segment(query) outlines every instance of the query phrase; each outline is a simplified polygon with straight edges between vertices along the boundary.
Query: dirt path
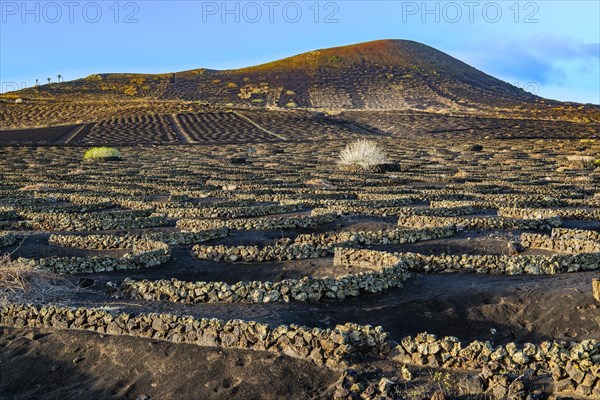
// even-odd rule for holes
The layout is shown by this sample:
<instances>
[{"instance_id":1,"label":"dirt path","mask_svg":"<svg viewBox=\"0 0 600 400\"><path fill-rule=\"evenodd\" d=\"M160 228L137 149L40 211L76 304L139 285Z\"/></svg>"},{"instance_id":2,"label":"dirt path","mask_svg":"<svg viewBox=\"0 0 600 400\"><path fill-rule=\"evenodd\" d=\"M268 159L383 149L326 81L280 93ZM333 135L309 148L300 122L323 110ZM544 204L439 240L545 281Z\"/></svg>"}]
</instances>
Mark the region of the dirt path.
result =
<instances>
[{"instance_id":1,"label":"dirt path","mask_svg":"<svg viewBox=\"0 0 600 400\"><path fill-rule=\"evenodd\" d=\"M179 140L182 144L186 144L195 143L195 142L185 131L179 122L178 122L176 114L170 115L165 115L165 117L172 127L175 134Z\"/></svg>"},{"instance_id":2,"label":"dirt path","mask_svg":"<svg viewBox=\"0 0 600 400\"><path fill-rule=\"evenodd\" d=\"M285 140L289 139L287 137L273 132L263 127L245 115L234 110L234 114L251 124L262 131L281 140Z\"/></svg>"},{"instance_id":3,"label":"dirt path","mask_svg":"<svg viewBox=\"0 0 600 400\"><path fill-rule=\"evenodd\" d=\"M59 139L54 143L58 145L71 144L79 142L83 139L88 132L92 129L95 124L91 123L89 124L84 124L75 126L64 135L59 138Z\"/></svg>"}]
</instances>

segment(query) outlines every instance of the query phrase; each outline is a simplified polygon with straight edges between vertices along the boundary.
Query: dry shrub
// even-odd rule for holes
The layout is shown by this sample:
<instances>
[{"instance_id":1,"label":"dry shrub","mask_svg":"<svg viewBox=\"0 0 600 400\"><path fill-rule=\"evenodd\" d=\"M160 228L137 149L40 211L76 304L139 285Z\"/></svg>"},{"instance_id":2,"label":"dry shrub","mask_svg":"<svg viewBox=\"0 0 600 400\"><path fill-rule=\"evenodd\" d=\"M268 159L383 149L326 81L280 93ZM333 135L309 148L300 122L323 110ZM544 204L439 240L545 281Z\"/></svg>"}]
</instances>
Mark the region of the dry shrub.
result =
<instances>
[{"instance_id":1,"label":"dry shrub","mask_svg":"<svg viewBox=\"0 0 600 400\"><path fill-rule=\"evenodd\" d=\"M22 187L18 190L23 191L50 191L54 190L54 189L44 184L40 183L36 184L33 184Z\"/></svg>"},{"instance_id":2,"label":"dry shrub","mask_svg":"<svg viewBox=\"0 0 600 400\"><path fill-rule=\"evenodd\" d=\"M35 268L23 260L19 259L15 260L11 259L10 254L5 254L0 257L0 304L9 302L28 303L26 302L36 303L59 299L66 292L66 280L51 272Z\"/></svg>"},{"instance_id":3,"label":"dry shrub","mask_svg":"<svg viewBox=\"0 0 600 400\"><path fill-rule=\"evenodd\" d=\"M568 165L577 168L593 168L597 166L595 157L586 155L570 155L566 157Z\"/></svg>"},{"instance_id":4,"label":"dry shrub","mask_svg":"<svg viewBox=\"0 0 600 400\"><path fill-rule=\"evenodd\" d=\"M594 157L585 155L569 155L566 157L568 161L577 162L591 163L592 162L595 160Z\"/></svg>"},{"instance_id":5,"label":"dry shrub","mask_svg":"<svg viewBox=\"0 0 600 400\"><path fill-rule=\"evenodd\" d=\"M467 172L463 170L459 170L452 176L455 178L464 178L469 177L470 174Z\"/></svg>"},{"instance_id":6,"label":"dry shrub","mask_svg":"<svg viewBox=\"0 0 600 400\"><path fill-rule=\"evenodd\" d=\"M376 142L365 140L364 139L348 144L344 150L342 150L339 156L339 164L343 166L359 166L363 168L367 168L384 164L389 162L386 155Z\"/></svg>"},{"instance_id":7,"label":"dry shrub","mask_svg":"<svg viewBox=\"0 0 600 400\"><path fill-rule=\"evenodd\" d=\"M328 189L335 188L335 185L334 185L329 181L325 179L319 178L316 178L305 181L304 184L308 187L320 189Z\"/></svg>"}]
</instances>

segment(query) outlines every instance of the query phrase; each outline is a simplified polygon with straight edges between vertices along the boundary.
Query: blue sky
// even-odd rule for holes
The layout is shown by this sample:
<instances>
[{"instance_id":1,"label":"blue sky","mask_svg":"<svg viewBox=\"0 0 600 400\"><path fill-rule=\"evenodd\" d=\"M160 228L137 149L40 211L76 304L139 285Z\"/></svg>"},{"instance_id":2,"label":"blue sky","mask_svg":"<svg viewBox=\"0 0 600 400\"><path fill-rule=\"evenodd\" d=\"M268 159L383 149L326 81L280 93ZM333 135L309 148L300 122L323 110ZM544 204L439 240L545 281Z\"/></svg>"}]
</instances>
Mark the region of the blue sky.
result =
<instances>
[{"instance_id":1,"label":"blue sky","mask_svg":"<svg viewBox=\"0 0 600 400\"><path fill-rule=\"evenodd\" d=\"M202 67L220 69L248 66L315 49L386 38L410 39L430 45L468 63L485 72L544 97L567 101L600 103L600 1L537 1L278 1L100 1L59 0L55 1L16 1L0 0L0 73L1 91L7 91L51 77L54 82L59 73L67 80L104 72L133 72L156 73L177 71Z\"/></svg>"}]
</instances>

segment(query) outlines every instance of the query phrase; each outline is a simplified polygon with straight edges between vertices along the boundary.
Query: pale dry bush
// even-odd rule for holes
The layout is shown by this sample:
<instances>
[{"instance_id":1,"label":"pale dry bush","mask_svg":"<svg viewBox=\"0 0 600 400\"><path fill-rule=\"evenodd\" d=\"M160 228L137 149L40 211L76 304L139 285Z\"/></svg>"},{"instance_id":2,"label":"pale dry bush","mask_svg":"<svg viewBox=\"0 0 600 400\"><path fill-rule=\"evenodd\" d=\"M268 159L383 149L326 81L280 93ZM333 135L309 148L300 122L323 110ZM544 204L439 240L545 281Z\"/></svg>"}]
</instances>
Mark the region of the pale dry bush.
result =
<instances>
[{"instance_id":1,"label":"pale dry bush","mask_svg":"<svg viewBox=\"0 0 600 400\"><path fill-rule=\"evenodd\" d=\"M596 159L595 157L587 155L568 155L566 158L569 165L576 167L591 168L600 166L600 159Z\"/></svg>"},{"instance_id":2,"label":"pale dry bush","mask_svg":"<svg viewBox=\"0 0 600 400\"><path fill-rule=\"evenodd\" d=\"M345 149L340 152L338 164L343 165L356 165L365 168L385 164L389 162L386 155L376 142L363 139L347 145Z\"/></svg>"},{"instance_id":3,"label":"pale dry bush","mask_svg":"<svg viewBox=\"0 0 600 400\"><path fill-rule=\"evenodd\" d=\"M466 171L462 170L458 170L453 176L455 178L465 178L469 176L470 174Z\"/></svg>"},{"instance_id":4,"label":"pale dry bush","mask_svg":"<svg viewBox=\"0 0 600 400\"><path fill-rule=\"evenodd\" d=\"M595 158L591 156L581 155L569 155L566 157L568 161L576 162L591 163L595 160Z\"/></svg>"},{"instance_id":5,"label":"pale dry bush","mask_svg":"<svg viewBox=\"0 0 600 400\"><path fill-rule=\"evenodd\" d=\"M36 183L38 184L33 184L29 185L19 188L19 191L50 191L54 189L42 183Z\"/></svg>"},{"instance_id":6,"label":"pale dry bush","mask_svg":"<svg viewBox=\"0 0 600 400\"><path fill-rule=\"evenodd\" d=\"M315 179L311 179L304 182L305 185L312 188L325 189L331 189L335 188L335 185L334 185L329 181L325 179L319 178L313 178Z\"/></svg>"},{"instance_id":7,"label":"pale dry bush","mask_svg":"<svg viewBox=\"0 0 600 400\"><path fill-rule=\"evenodd\" d=\"M582 182L593 182L593 179L589 176L578 176L572 179L575 181Z\"/></svg>"},{"instance_id":8,"label":"pale dry bush","mask_svg":"<svg viewBox=\"0 0 600 400\"><path fill-rule=\"evenodd\" d=\"M0 257L0 304L19 302L19 303L30 302L35 303L58 299L66 292L66 280L55 274L49 271L34 268L29 264L22 260L12 260L9 254L5 254Z\"/></svg>"}]
</instances>

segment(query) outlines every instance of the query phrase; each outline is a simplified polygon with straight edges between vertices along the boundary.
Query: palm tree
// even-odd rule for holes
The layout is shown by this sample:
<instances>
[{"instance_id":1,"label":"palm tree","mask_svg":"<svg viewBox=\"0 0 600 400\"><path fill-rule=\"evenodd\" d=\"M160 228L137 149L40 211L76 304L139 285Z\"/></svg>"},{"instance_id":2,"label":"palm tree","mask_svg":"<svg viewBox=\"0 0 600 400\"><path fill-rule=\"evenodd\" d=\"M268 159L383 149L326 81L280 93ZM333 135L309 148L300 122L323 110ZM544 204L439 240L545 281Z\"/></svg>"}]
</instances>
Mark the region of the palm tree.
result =
<instances>
[{"instance_id":1,"label":"palm tree","mask_svg":"<svg viewBox=\"0 0 600 400\"><path fill-rule=\"evenodd\" d=\"M62 77L62 75L60 74L57 75L58 82L60 82Z\"/></svg>"},{"instance_id":2,"label":"palm tree","mask_svg":"<svg viewBox=\"0 0 600 400\"><path fill-rule=\"evenodd\" d=\"M37 79L35 79L35 86L37 87L39 84L39 80Z\"/></svg>"},{"instance_id":3,"label":"palm tree","mask_svg":"<svg viewBox=\"0 0 600 400\"><path fill-rule=\"evenodd\" d=\"M51 78L49 77L47 78L48 84L51 82Z\"/></svg>"}]
</instances>

